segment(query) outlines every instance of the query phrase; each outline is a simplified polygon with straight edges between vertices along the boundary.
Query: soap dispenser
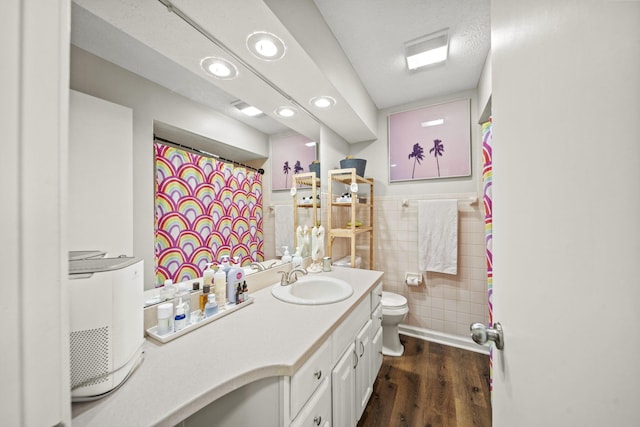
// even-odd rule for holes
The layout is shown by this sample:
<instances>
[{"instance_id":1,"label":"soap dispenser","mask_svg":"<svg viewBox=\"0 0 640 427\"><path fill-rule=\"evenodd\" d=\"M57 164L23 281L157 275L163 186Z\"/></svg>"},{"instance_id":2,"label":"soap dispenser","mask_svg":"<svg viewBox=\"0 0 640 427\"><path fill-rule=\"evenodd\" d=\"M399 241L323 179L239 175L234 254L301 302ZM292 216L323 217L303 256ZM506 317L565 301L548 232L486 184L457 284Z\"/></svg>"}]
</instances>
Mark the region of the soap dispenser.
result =
<instances>
[{"instance_id":1,"label":"soap dispenser","mask_svg":"<svg viewBox=\"0 0 640 427\"><path fill-rule=\"evenodd\" d=\"M292 267L294 268L302 265L302 256L301 256L299 247L296 247L296 251L292 259Z\"/></svg>"},{"instance_id":2,"label":"soap dispenser","mask_svg":"<svg viewBox=\"0 0 640 427\"><path fill-rule=\"evenodd\" d=\"M281 259L282 263L291 262L292 259L290 254L288 250L288 246L283 246L284 251Z\"/></svg>"}]
</instances>

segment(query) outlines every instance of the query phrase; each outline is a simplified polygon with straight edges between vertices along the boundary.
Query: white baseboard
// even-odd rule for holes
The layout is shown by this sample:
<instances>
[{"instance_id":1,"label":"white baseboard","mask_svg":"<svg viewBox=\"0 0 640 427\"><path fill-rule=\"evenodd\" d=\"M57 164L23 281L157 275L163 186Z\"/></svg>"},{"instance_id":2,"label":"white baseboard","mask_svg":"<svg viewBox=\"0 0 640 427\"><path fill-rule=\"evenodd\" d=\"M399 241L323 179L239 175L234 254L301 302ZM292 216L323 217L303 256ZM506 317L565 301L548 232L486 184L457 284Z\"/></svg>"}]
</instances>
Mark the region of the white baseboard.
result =
<instances>
[{"instance_id":1,"label":"white baseboard","mask_svg":"<svg viewBox=\"0 0 640 427\"><path fill-rule=\"evenodd\" d=\"M470 338L453 335L442 332L425 329L409 325L399 324L399 333L428 341L463 349L489 355L489 347L477 344Z\"/></svg>"}]
</instances>

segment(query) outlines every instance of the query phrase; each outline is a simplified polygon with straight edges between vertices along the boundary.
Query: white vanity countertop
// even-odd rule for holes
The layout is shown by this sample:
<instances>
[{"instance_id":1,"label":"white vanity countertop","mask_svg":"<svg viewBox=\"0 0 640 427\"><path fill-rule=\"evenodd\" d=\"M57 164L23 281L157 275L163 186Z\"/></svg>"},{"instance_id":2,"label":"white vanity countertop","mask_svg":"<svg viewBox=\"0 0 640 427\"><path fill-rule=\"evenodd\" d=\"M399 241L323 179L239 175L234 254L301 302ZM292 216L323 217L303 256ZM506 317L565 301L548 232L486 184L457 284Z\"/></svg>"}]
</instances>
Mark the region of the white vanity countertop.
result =
<instances>
[{"instance_id":1,"label":"white vanity countertop","mask_svg":"<svg viewBox=\"0 0 640 427\"><path fill-rule=\"evenodd\" d=\"M383 272L339 267L328 273L317 273L344 279L354 287L354 294L344 301L323 305L297 305L283 302L272 296L270 286L253 293L254 303L165 344L149 339L144 344L145 353L144 360L129 379L111 395L96 401L72 404L72 426L125 426L174 425L226 394L247 384L266 377L292 375L347 316L350 312L382 278Z\"/></svg>"}]
</instances>

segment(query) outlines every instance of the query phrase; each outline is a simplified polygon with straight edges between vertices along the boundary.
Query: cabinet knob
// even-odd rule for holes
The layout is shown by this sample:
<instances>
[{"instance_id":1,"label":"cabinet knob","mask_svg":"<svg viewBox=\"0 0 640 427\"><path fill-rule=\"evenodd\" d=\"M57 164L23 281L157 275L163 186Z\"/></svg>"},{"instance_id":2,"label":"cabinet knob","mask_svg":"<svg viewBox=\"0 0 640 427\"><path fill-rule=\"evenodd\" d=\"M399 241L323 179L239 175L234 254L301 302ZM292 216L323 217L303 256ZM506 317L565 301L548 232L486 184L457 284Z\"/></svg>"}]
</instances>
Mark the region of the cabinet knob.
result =
<instances>
[{"instance_id":1,"label":"cabinet knob","mask_svg":"<svg viewBox=\"0 0 640 427\"><path fill-rule=\"evenodd\" d=\"M322 375L322 371L320 370L316 370L314 373L314 377L319 380L320 379Z\"/></svg>"},{"instance_id":2,"label":"cabinet knob","mask_svg":"<svg viewBox=\"0 0 640 427\"><path fill-rule=\"evenodd\" d=\"M314 422L317 426L321 426L320 425L322 421L322 417L321 416L317 416L315 417L314 418Z\"/></svg>"}]
</instances>

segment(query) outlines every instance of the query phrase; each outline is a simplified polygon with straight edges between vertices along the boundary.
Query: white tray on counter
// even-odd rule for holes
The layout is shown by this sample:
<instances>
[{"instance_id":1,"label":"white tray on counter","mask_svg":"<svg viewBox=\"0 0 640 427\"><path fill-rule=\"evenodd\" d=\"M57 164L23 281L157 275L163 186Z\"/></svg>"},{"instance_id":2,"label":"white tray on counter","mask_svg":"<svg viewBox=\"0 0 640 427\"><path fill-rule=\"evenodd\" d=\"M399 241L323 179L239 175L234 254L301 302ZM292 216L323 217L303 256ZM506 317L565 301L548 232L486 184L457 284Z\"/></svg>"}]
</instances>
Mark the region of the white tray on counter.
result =
<instances>
[{"instance_id":1,"label":"white tray on counter","mask_svg":"<svg viewBox=\"0 0 640 427\"><path fill-rule=\"evenodd\" d=\"M186 327L179 331L161 335L157 333L157 325L146 330L147 334L154 339L162 343L165 343L184 335L200 327L212 322L236 311L254 302L254 298L250 296L247 300L239 304L231 304L227 305L221 309L214 315L206 318L197 323L187 325Z\"/></svg>"}]
</instances>

